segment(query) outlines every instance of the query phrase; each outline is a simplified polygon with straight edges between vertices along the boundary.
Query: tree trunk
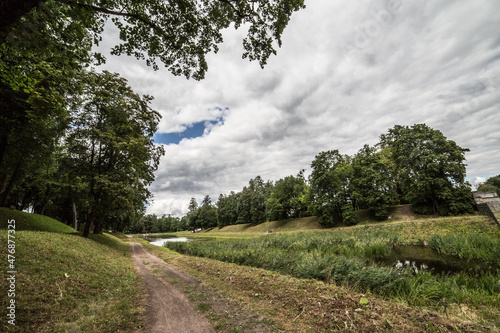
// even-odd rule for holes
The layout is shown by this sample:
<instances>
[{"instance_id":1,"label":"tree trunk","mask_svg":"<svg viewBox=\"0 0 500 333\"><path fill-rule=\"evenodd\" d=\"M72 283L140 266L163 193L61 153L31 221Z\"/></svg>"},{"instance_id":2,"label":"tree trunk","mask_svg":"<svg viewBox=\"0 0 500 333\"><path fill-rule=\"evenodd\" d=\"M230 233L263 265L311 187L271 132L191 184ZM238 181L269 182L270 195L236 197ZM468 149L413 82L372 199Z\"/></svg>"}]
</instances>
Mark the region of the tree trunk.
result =
<instances>
[{"instance_id":1,"label":"tree trunk","mask_svg":"<svg viewBox=\"0 0 500 333\"><path fill-rule=\"evenodd\" d=\"M20 172L20 164L18 164L15 169L10 179L8 184L5 189L4 189L0 195L0 207L5 207L8 197L13 188L18 176Z\"/></svg>"},{"instance_id":2,"label":"tree trunk","mask_svg":"<svg viewBox=\"0 0 500 333\"><path fill-rule=\"evenodd\" d=\"M96 234L101 234L102 232L102 223L99 219L97 220L96 220L93 233Z\"/></svg>"},{"instance_id":3,"label":"tree trunk","mask_svg":"<svg viewBox=\"0 0 500 333\"><path fill-rule=\"evenodd\" d=\"M72 199L72 220L73 226L76 232L77 231L78 231L77 215L76 204L73 198Z\"/></svg>"},{"instance_id":4,"label":"tree trunk","mask_svg":"<svg viewBox=\"0 0 500 333\"><path fill-rule=\"evenodd\" d=\"M90 232L91 225L93 224L93 218L94 220L93 213L92 211L86 222L84 227L84 231L83 232L82 237L87 238L89 236Z\"/></svg>"},{"instance_id":5,"label":"tree trunk","mask_svg":"<svg viewBox=\"0 0 500 333\"><path fill-rule=\"evenodd\" d=\"M4 43L8 35L14 26L19 20L22 17L28 13L34 8L46 0L0 0L0 45Z\"/></svg>"},{"instance_id":6,"label":"tree trunk","mask_svg":"<svg viewBox=\"0 0 500 333\"><path fill-rule=\"evenodd\" d=\"M433 207L434 213L439 213L439 203L437 198L434 198L433 203Z\"/></svg>"},{"instance_id":7,"label":"tree trunk","mask_svg":"<svg viewBox=\"0 0 500 333\"><path fill-rule=\"evenodd\" d=\"M121 230L120 226L122 221L121 219L117 219L117 222L116 223L113 231L117 231L121 232Z\"/></svg>"},{"instance_id":8,"label":"tree trunk","mask_svg":"<svg viewBox=\"0 0 500 333\"><path fill-rule=\"evenodd\" d=\"M0 136L0 167L2 167L3 162L6 150L7 150L8 142L8 136L4 134Z\"/></svg>"},{"instance_id":9,"label":"tree trunk","mask_svg":"<svg viewBox=\"0 0 500 333\"><path fill-rule=\"evenodd\" d=\"M75 231L78 231L78 227L77 214L76 204L74 194L71 186L69 186L69 195L71 200L72 216L72 224Z\"/></svg>"}]
</instances>

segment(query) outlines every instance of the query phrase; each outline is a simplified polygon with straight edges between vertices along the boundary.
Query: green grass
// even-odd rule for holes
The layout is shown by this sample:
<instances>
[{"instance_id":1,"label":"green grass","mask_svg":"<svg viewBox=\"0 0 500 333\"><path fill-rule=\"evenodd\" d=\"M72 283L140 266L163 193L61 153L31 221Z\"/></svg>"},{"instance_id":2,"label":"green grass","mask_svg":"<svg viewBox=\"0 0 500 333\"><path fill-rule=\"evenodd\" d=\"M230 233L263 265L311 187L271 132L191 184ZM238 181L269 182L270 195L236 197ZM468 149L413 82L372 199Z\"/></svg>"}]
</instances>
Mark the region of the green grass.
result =
<instances>
[{"instance_id":1,"label":"green grass","mask_svg":"<svg viewBox=\"0 0 500 333\"><path fill-rule=\"evenodd\" d=\"M458 257L461 259L468 259L466 260L477 259L482 260L500 266L500 238L479 234L455 234L441 235L435 234L429 238L429 245L440 253Z\"/></svg>"},{"instance_id":2,"label":"green grass","mask_svg":"<svg viewBox=\"0 0 500 333\"><path fill-rule=\"evenodd\" d=\"M2 320L0 331L19 332L99 332L132 331L141 325L138 311L140 280L135 273L128 244L111 235L92 235L88 238L83 238L61 223L41 216L11 211L7 211L9 218L16 219L15 246L16 294L16 326L12 327ZM7 297L1 297L2 317L6 318ZM1 244L7 244L8 231L4 229L0 231ZM2 258L7 258L7 246L2 246L0 253ZM9 270L6 259L1 263L4 272ZM5 220L5 210L1 210L2 214L0 219ZM2 286L6 285L6 280L2 278ZM42 228L49 231L38 231Z\"/></svg>"},{"instance_id":3,"label":"green grass","mask_svg":"<svg viewBox=\"0 0 500 333\"><path fill-rule=\"evenodd\" d=\"M72 227L46 216L41 215L37 214L31 214L6 208L0 208L0 229L6 229L8 220L15 220L15 231L27 230L40 231L45 231L59 233L74 233L75 231Z\"/></svg>"},{"instance_id":4,"label":"green grass","mask_svg":"<svg viewBox=\"0 0 500 333\"><path fill-rule=\"evenodd\" d=\"M166 247L182 253L275 271L297 277L315 279L351 286L364 293L371 292L389 299L402 300L413 306L437 306L442 299L459 304L465 303L471 306L481 306L500 307L500 295L497 290L500 279L500 269L479 276L467 273L442 276L435 276L427 272L413 274L410 270L400 271L394 268L381 266L371 263L370 258L387 256L394 244L420 244L428 242L433 246L450 255L461 256L493 262L498 266L498 248L500 237L499 229L488 219L478 216L464 217L427 219L401 223L390 223L338 228L325 231L312 231L286 232L245 239L229 239L184 243L168 243ZM455 253L449 249L450 244L457 245Z\"/></svg>"}]
</instances>

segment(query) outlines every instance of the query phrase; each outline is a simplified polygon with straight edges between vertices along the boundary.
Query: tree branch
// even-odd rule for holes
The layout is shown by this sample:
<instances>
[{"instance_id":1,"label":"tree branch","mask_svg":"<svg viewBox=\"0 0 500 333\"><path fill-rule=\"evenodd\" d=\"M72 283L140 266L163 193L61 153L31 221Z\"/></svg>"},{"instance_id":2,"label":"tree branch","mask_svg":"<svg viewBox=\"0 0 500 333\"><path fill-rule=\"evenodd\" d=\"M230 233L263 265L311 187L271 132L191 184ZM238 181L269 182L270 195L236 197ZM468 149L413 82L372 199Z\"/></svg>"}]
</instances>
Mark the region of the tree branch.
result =
<instances>
[{"instance_id":1,"label":"tree branch","mask_svg":"<svg viewBox=\"0 0 500 333\"><path fill-rule=\"evenodd\" d=\"M91 5L85 4L80 3L69 0L55 0L58 2L72 6L77 7L94 10L94 11L106 14L118 16L128 17L136 19L148 25L154 29L162 32L162 29L155 24L149 20L139 15L121 11L115 11Z\"/></svg>"},{"instance_id":2,"label":"tree branch","mask_svg":"<svg viewBox=\"0 0 500 333\"><path fill-rule=\"evenodd\" d=\"M234 5L231 1L232 0L216 0L218 1L226 4L230 6L233 11L234 12L241 18L248 18L253 19L253 17L252 16L248 14L246 15L240 12Z\"/></svg>"}]
</instances>

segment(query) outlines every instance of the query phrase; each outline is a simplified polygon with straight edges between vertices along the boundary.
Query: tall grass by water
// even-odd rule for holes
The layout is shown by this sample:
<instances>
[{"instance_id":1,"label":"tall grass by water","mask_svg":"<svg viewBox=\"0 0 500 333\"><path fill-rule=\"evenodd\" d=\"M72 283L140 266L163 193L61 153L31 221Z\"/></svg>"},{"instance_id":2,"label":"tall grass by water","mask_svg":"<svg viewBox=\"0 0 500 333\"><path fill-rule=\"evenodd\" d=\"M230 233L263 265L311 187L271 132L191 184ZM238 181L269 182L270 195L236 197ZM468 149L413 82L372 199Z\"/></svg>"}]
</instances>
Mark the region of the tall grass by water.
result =
<instances>
[{"instance_id":1,"label":"tall grass by water","mask_svg":"<svg viewBox=\"0 0 500 333\"><path fill-rule=\"evenodd\" d=\"M442 254L456 256L462 259L477 259L486 261L495 264L500 265L500 238L495 238L488 235L475 234L459 235L440 235L436 234L431 237L428 242L431 247Z\"/></svg>"},{"instance_id":2,"label":"tall grass by water","mask_svg":"<svg viewBox=\"0 0 500 333\"><path fill-rule=\"evenodd\" d=\"M404 300L410 305L423 306L436 306L443 302L466 303L472 305L500 306L500 270L480 274L474 274L466 272L437 276L425 271L415 274L411 268L399 269L377 265L371 259L388 255L392 246L402 242L399 234L390 229L376 228L359 228L346 232L346 228L341 232L305 232L269 235L251 239L234 239L200 242L166 244L167 248L183 253L237 264L262 268L302 278L310 278L353 287L363 292L371 292L386 298ZM477 243L469 241L471 248L483 241L497 244L494 235L483 235ZM473 252L481 258L490 256L489 252L484 250ZM441 244L439 248L444 249L449 239L440 237ZM439 242L436 236L432 244Z\"/></svg>"}]
</instances>

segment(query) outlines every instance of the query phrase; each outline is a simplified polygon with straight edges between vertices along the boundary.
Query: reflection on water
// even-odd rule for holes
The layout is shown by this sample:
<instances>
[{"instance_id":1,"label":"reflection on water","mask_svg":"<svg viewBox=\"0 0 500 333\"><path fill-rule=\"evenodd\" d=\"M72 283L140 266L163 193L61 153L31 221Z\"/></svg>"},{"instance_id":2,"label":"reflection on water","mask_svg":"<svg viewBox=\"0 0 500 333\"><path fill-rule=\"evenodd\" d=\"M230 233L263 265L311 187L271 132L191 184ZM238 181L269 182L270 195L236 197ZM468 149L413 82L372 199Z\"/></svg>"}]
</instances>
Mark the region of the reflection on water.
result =
<instances>
[{"instance_id":1,"label":"reflection on water","mask_svg":"<svg viewBox=\"0 0 500 333\"><path fill-rule=\"evenodd\" d=\"M495 265L491 265L479 260L466 260L451 256L441 255L429 247L421 246L395 245L388 256L374 259L376 263L395 267L400 269L406 267L410 268L415 272L422 270L428 270L436 274L456 273L461 271L478 272L496 272L499 268Z\"/></svg>"},{"instance_id":2,"label":"reflection on water","mask_svg":"<svg viewBox=\"0 0 500 333\"><path fill-rule=\"evenodd\" d=\"M166 242L188 242L193 240L185 237L177 237L175 238L150 238L146 239L150 242L150 244L162 247Z\"/></svg>"}]
</instances>

